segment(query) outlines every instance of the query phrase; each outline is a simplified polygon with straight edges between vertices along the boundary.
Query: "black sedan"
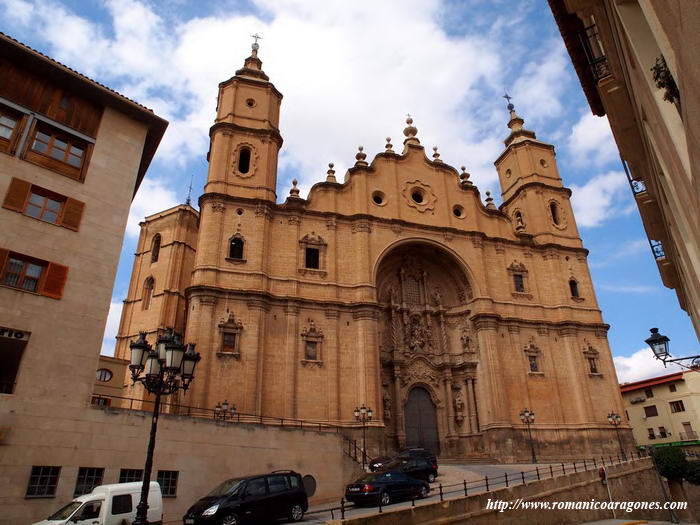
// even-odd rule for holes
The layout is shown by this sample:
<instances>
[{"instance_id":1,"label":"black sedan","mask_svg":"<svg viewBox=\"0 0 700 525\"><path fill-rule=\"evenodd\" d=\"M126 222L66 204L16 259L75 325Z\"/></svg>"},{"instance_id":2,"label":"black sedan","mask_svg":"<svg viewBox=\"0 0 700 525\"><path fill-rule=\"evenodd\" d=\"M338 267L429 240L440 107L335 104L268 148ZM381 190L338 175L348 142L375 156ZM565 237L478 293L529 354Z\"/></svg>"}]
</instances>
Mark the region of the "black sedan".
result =
<instances>
[{"instance_id":1,"label":"black sedan","mask_svg":"<svg viewBox=\"0 0 700 525\"><path fill-rule=\"evenodd\" d=\"M365 475L346 487L345 496L346 500L355 503L356 505L371 504L384 506L401 499L422 498L426 497L430 490L428 483L412 478L397 470L389 470Z\"/></svg>"}]
</instances>

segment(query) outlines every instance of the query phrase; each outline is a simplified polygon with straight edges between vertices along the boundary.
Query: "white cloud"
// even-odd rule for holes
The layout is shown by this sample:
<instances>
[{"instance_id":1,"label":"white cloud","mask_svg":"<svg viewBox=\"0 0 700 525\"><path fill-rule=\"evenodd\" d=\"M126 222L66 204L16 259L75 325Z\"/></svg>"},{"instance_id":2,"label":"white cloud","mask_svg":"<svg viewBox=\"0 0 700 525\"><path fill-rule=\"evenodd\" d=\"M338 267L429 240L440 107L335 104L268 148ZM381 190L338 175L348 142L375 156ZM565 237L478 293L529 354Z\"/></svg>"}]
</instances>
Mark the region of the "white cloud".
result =
<instances>
[{"instance_id":1,"label":"white cloud","mask_svg":"<svg viewBox=\"0 0 700 525\"><path fill-rule=\"evenodd\" d=\"M500 100L506 61L512 61L512 54L500 38L489 38L489 32L448 35L439 24L446 4L440 0L407 0L400 2L325 0L251 0L254 8L265 15L258 17L233 11L181 21L156 11L150 3L136 0L104 0L112 27L101 26L77 16L53 0L32 0L41 16L20 23L50 43L50 54L148 106L171 122L156 157L180 166L207 151L209 126L213 123L217 85L234 74L249 51L251 32L258 31L264 35L260 53L265 71L285 96L280 126L286 143L280 155L281 184L291 167L297 170L301 188L323 180L327 162L334 161L340 179L353 161L357 145L363 144L370 158L383 149L384 137L391 136L400 150L404 114L413 113L422 143L428 148L438 144L444 161L455 166L465 165L482 189L496 189L496 174L492 163L501 151L507 114L488 110L483 100ZM524 117L534 120L561 114L568 59L560 39L551 39L522 63L513 94L523 103ZM278 191L282 198L287 188Z\"/></svg>"},{"instance_id":2,"label":"white cloud","mask_svg":"<svg viewBox=\"0 0 700 525\"><path fill-rule=\"evenodd\" d=\"M140 234L139 222L146 216L159 212L174 206L179 203L177 196L174 191L168 188L165 181L161 179L151 178L145 178L142 182L138 192L132 203L128 219L126 230L127 236L136 237Z\"/></svg>"},{"instance_id":3,"label":"white cloud","mask_svg":"<svg viewBox=\"0 0 700 525\"><path fill-rule=\"evenodd\" d=\"M600 268L608 266L613 263L622 259L627 259L633 256L650 252L649 240L645 239L637 239L635 240L627 241L620 243L619 241L615 243L614 247L610 245L607 249L601 248L596 251L596 255L589 260L589 267L594 268Z\"/></svg>"},{"instance_id":4,"label":"white cloud","mask_svg":"<svg viewBox=\"0 0 700 525\"><path fill-rule=\"evenodd\" d=\"M6 19L12 22L22 24L26 24L30 23L34 14L34 6L29 2L22 0L0 0L0 5L4 10L4 15Z\"/></svg>"},{"instance_id":5,"label":"white cloud","mask_svg":"<svg viewBox=\"0 0 700 525\"><path fill-rule=\"evenodd\" d=\"M657 292L658 290L656 287L647 285L636 285L614 284L600 284L596 287L603 290L611 292L624 293L634 293L641 294Z\"/></svg>"},{"instance_id":6,"label":"white cloud","mask_svg":"<svg viewBox=\"0 0 700 525\"><path fill-rule=\"evenodd\" d=\"M613 358L618 377L619 383L631 382L646 379L671 373L683 370L679 365L671 363L665 367L662 362L654 358L652 352L649 348L643 348L628 356L616 356Z\"/></svg>"},{"instance_id":7,"label":"white cloud","mask_svg":"<svg viewBox=\"0 0 700 525\"><path fill-rule=\"evenodd\" d=\"M603 166L619 159L619 154L608 122L607 117L598 117L587 111L581 117L572 129L568 139L567 145L572 156L574 163L580 166L586 165L593 166Z\"/></svg>"},{"instance_id":8,"label":"white cloud","mask_svg":"<svg viewBox=\"0 0 700 525\"><path fill-rule=\"evenodd\" d=\"M631 211L626 202L628 197L627 190L628 183L624 172L611 171L604 174L597 175L588 180L583 186L571 184L572 196L572 202L577 223L581 227L594 227L599 226L606 220L612 217L625 214Z\"/></svg>"},{"instance_id":9,"label":"white cloud","mask_svg":"<svg viewBox=\"0 0 700 525\"><path fill-rule=\"evenodd\" d=\"M115 338L118 332L121 315L123 304L121 301L116 301L113 299L110 305L109 315L108 316L101 350L101 354L104 355L113 356L116 342Z\"/></svg>"}]
</instances>

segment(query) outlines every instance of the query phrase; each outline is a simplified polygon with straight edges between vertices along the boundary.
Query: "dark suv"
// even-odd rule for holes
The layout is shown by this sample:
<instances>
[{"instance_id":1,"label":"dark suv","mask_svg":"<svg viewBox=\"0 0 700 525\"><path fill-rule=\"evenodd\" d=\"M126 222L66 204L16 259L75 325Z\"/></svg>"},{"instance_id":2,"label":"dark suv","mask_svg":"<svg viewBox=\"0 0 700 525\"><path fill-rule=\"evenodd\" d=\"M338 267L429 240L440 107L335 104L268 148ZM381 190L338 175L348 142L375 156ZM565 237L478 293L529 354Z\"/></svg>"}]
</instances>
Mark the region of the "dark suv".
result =
<instances>
[{"instance_id":1,"label":"dark suv","mask_svg":"<svg viewBox=\"0 0 700 525\"><path fill-rule=\"evenodd\" d=\"M229 479L222 483L207 495L192 505L183 517L183 525L239 525L246 522L268 523L278 518L287 518L292 521L301 521L308 508L308 500L300 474L290 470L283 470L270 473Z\"/></svg>"},{"instance_id":2,"label":"dark suv","mask_svg":"<svg viewBox=\"0 0 700 525\"><path fill-rule=\"evenodd\" d=\"M438 474L437 467L437 463L426 457L402 457L400 456L387 464L383 465L382 470L397 470L413 478L426 481L433 484Z\"/></svg>"}]
</instances>

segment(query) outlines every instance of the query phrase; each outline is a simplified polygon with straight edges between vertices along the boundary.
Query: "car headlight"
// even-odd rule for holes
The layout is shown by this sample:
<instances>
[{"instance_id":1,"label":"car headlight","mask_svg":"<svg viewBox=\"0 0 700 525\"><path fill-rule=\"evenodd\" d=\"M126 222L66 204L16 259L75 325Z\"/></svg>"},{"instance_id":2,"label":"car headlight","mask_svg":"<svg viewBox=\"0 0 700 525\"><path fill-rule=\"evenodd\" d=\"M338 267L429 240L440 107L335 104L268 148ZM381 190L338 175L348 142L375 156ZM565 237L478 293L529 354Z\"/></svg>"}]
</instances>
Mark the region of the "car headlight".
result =
<instances>
[{"instance_id":1,"label":"car headlight","mask_svg":"<svg viewBox=\"0 0 700 525\"><path fill-rule=\"evenodd\" d=\"M202 516L210 516L214 515L217 511L219 507L219 503L214 505L206 509L202 514Z\"/></svg>"}]
</instances>

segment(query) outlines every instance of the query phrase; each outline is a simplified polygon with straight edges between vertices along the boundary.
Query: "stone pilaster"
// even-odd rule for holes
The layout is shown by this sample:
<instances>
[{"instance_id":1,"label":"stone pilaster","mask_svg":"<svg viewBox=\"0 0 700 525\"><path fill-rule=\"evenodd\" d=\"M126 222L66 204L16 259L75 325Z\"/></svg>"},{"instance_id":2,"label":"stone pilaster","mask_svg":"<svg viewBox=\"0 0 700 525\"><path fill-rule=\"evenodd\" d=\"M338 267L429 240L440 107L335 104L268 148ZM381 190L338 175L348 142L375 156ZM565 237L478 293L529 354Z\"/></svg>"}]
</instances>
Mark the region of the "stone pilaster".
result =
<instances>
[{"instance_id":1,"label":"stone pilaster","mask_svg":"<svg viewBox=\"0 0 700 525\"><path fill-rule=\"evenodd\" d=\"M297 382L299 363L299 307L296 303L288 303L285 307L286 330L285 367L285 384L284 417L291 418L297 418Z\"/></svg>"}]
</instances>

